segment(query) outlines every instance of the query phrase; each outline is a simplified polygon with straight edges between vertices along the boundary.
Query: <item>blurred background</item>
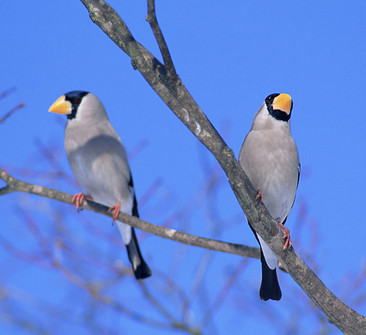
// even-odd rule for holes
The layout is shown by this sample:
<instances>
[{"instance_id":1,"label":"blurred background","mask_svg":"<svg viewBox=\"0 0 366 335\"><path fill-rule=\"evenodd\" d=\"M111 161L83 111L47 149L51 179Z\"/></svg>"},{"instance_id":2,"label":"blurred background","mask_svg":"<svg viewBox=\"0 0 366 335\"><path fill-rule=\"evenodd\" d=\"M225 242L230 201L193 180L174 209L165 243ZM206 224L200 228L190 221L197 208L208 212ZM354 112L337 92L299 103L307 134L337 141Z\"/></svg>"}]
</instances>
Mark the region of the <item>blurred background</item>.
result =
<instances>
[{"instance_id":1,"label":"blurred background","mask_svg":"<svg viewBox=\"0 0 366 335\"><path fill-rule=\"evenodd\" d=\"M362 193L366 186L365 169L365 139L364 106L366 65L365 19L366 3L362 1L228 1L224 2L176 0L167 2L155 1L158 19L168 44L179 76L197 102L230 147L237 155L255 113L267 95L276 92L287 92L293 97L292 132L299 149L302 170L296 201L286 225L290 229L294 247L324 282L342 301L363 315L366 311L365 293L364 202ZM275 334L340 334L286 273L278 273L283 295L281 302L261 302L258 295L261 276L260 261L183 245L138 231L141 249L154 275L140 284L132 276L124 247L117 230L109 218L85 211L80 214L71 206L28 194L13 193L1 197L0 268L0 332L6 334L134 334L138 333L161 334L187 333L200 334ZM35 3L14 0L0 3L2 23L0 62L0 115L1 167L19 179L73 194L81 191L71 173L63 146L65 118L47 112L50 105L61 95L72 90L87 90L98 96L103 103L128 152L142 219L189 233L230 242L258 246L222 171L211 155L178 120L131 65L130 59L93 23L81 2L68 0L57 2L41 0ZM159 51L149 25L145 20L147 9L146 1L108 1L125 21L135 38L161 60Z\"/></svg>"}]
</instances>

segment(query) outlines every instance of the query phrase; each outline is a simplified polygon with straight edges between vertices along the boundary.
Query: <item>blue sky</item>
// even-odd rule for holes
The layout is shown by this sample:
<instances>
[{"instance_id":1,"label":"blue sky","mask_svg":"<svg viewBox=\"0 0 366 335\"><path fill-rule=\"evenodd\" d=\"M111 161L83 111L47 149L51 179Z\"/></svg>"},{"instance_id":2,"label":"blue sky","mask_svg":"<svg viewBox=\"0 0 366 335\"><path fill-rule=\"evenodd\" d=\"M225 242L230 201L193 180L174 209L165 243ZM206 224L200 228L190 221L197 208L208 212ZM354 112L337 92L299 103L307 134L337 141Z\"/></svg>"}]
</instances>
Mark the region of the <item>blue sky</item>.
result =
<instances>
[{"instance_id":1,"label":"blue sky","mask_svg":"<svg viewBox=\"0 0 366 335\"><path fill-rule=\"evenodd\" d=\"M309 256L319 267L318 276L339 296L345 293L340 278L359 276L365 264L364 231L365 147L364 98L366 94L366 42L365 1L227 1L186 1L157 1L157 14L179 75L199 105L237 155L256 111L266 96L274 92L287 92L293 97L292 132L299 149L302 171L296 203L286 224L294 234L295 248L302 256ZM131 165L138 196L145 195L157 180L163 182L158 190L140 209L142 218L161 225L173 213L189 203L177 227L187 232L210 237L210 222L203 208L213 199L220 223L221 239L238 243L257 245L226 180L222 177L215 199L195 197L204 183L205 174L216 166L212 157L170 111L131 65L129 59L90 19L84 6L78 1L51 2L47 1L29 2L15 0L1 3L2 23L0 62L1 85L0 92L15 86L17 91L0 101L1 116L21 101L27 105L1 125L2 166L21 179L72 193L78 192L78 187L44 177L44 171L54 173L58 165L70 173L63 147L64 119L46 112L52 102L64 93L73 90L87 90L97 95L105 106L111 121L131 155ZM1 236L26 247L28 242L19 235L21 220L15 211L16 202L33 208L38 219L42 210L68 211L67 217L77 225L81 216L54 201L13 194L2 198L0 206L4 221ZM156 44L147 21L145 1L111 1L110 3L124 19L137 40L160 58ZM142 247L153 268L168 270L169 259L165 248L176 250L176 245L153 237L145 237ZM38 294L42 280L49 282L49 272L41 278L33 268L35 278L15 272L0 283L6 287L15 285L32 294ZM209 274L214 276L217 269L219 281L224 274L227 261L234 269L240 260L237 256L217 255L210 262ZM240 289L259 287L260 273L259 263L252 261L248 273L240 277ZM281 334L254 314L252 322L246 318L245 327L251 327L252 333ZM304 202L314 228L296 229L296 223L300 206ZM183 287L189 287L195 270L194 251L184 249L193 259L179 279ZM284 298L277 304L260 304L261 308L286 314L291 303L284 290ZM54 149L57 165L45 163L39 151L40 143ZM215 322L219 330L226 329L231 316L222 311ZM280 279L282 285L297 290L291 279L283 274ZM316 250L311 250L310 241L313 232L319 238ZM26 167L40 172L26 176L17 168ZM82 213L91 220L108 220L89 213ZM3 250L0 261L9 265L9 256ZM353 308L364 315L366 306L360 307L349 302ZM129 327L131 333L141 329L132 321ZM311 334L310 327L300 334ZM238 289L235 294L238 301L241 293ZM216 290L215 282L208 289ZM250 294L243 291L243 299ZM10 333L14 328L4 328ZM254 297L250 300L258 305ZM48 221L42 227L52 224Z\"/></svg>"}]
</instances>

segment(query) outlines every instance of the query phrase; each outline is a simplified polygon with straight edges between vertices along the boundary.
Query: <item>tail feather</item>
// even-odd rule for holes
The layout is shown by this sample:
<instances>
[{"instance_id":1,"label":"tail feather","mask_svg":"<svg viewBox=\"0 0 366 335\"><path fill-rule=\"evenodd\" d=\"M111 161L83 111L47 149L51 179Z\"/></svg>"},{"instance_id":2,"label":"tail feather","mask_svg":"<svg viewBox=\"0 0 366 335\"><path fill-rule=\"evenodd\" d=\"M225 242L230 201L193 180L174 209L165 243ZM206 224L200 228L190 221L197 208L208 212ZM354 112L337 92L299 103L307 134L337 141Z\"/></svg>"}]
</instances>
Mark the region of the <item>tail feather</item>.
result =
<instances>
[{"instance_id":1,"label":"tail feather","mask_svg":"<svg viewBox=\"0 0 366 335\"><path fill-rule=\"evenodd\" d=\"M275 300L280 300L282 296L282 293L279 285L275 266L273 270L268 266L263 253L261 243L259 238L257 234L250 224L249 225L253 232L260 246L261 257L262 273L262 280L259 294L261 299L265 301L270 300L268 299Z\"/></svg>"},{"instance_id":2,"label":"tail feather","mask_svg":"<svg viewBox=\"0 0 366 335\"><path fill-rule=\"evenodd\" d=\"M130 243L126 245L127 250L129 259L132 265L132 266L136 279L143 279L151 276L151 271L149 267L145 261L144 260L142 256L136 236L134 228L131 228L131 239Z\"/></svg>"},{"instance_id":3,"label":"tail feather","mask_svg":"<svg viewBox=\"0 0 366 335\"><path fill-rule=\"evenodd\" d=\"M260 298L265 301L270 300L268 299L275 300L280 300L282 296L281 290L278 281L276 272L276 268L272 270L268 266L263 255L262 248L261 251L262 274L262 280L260 290Z\"/></svg>"}]
</instances>

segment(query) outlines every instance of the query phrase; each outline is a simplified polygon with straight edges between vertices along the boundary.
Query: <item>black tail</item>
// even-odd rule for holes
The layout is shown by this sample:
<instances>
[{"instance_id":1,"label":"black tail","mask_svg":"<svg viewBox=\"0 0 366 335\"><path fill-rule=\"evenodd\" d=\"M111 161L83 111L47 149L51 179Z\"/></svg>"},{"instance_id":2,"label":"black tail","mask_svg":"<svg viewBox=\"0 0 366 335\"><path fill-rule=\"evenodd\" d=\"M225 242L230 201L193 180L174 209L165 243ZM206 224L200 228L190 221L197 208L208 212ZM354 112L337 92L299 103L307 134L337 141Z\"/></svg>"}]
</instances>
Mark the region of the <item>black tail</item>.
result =
<instances>
[{"instance_id":1,"label":"black tail","mask_svg":"<svg viewBox=\"0 0 366 335\"><path fill-rule=\"evenodd\" d=\"M131 239L130 244L126 245L129 259L132 265L132 266L136 279L143 279L151 276L151 271L149 267L145 261L144 260L142 256L136 236L134 228L132 226L131 231Z\"/></svg>"},{"instance_id":2,"label":"black tail","mask_svg":"<svg viewBox=\"0 0 366 335\"><path fill-rule=\"evenodd\" d=\"M131 227L131 239L130 243L126 246L128 254L128 257L132 265L134 273L136 279L142 279L150 277L152 275L151 270L147 264L144 260L141 253L135 231L133 227ZM139 216L137 205L136 195L134 194L132 213L132 215L138 218ZM131 175L131 178L129 185L133 190L133 182Z\"/></svg>"},{"instance_id":3,"label":"black tail","mask_svg":"<svg viewBox=\"0 0 366 335\"><path fill-rule=\"evenodd\" d=\"M259 294L261 299L265 301L270 300L268 299L275 300L280 300L282 296L281 290L278 281L276 272L276 268L272 270L268 266L266 262L261 247L260 249L261 254L262 274L262 280ZM250 227L252 230L260 246L260 243L257 235L255 231L252 227L248 221Z\"/></svg>"},{"instance_id":4,"label":"black tail","mask_svg":"<svg viewBox=\"0 0 366 335\"><path fill-rule=\"evenodd\" d=\"M268 266L263 255L262 249L261 251L262 274L262 280L260 290L260 298L265 301L270 300L268 299L275 300L280 300L282 296L281 290L278 281L276 272L276 268L272 270Z\"/></svg>"}]
</instances>

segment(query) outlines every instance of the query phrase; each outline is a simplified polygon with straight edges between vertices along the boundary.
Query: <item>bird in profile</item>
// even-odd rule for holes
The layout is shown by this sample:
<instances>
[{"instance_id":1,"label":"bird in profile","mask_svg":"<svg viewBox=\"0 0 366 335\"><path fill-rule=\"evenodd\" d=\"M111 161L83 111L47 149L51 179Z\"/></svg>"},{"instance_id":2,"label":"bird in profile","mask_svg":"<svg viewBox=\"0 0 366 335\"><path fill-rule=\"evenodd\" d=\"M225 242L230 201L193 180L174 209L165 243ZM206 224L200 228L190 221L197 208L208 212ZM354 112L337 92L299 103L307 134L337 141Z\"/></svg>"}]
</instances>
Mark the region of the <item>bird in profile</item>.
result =
<instances>
[{"instance_id":1,"label":"bird in profile","mask_svg":"<svg viewBox=\"0 0 366 335\"><path fill-rule=\"evenodd\" d=\"M276 220L283 230L285 242L284 249L291 247L291 241L289 231L284 225L294 202L299 178L300 166L298 151L290 130L290 120L293 104L291 97L287 94L280 94L276 93L268 96L255 115L250 132L247 135L242 145L239 156L239 162L245 172L258 193L256 198L262 200L269 213ZM253 230L254 234L260 245L262 269L262 280L260 290L260 299L265 300L280 300L282 296L276 273L277 257L260 236Z\"/></svg>"},{"instance_id":2,"label":"bird in profile","mask_svg":"<svg viewBox=\"0 0 366 335\"><path fill-rule=\"evenodd\" d=\"M82 189L82 193L77 194L72 198L78 210L84 199L89 199L109 207L109 210L113 212L113 223L121 211L139 218L133 181L125 150L118 135L112 126L103 105L95 95L84 91L73 91L63 95L53 103L49 110L51 112L67 115L67 122L65 130L65 150L73 173ZM117 220L117 225L127 249L128 256L136 279L142 279L151 276L151 271L142 256L136 236L134 228Z\"/></svg>"}]
</instances>

